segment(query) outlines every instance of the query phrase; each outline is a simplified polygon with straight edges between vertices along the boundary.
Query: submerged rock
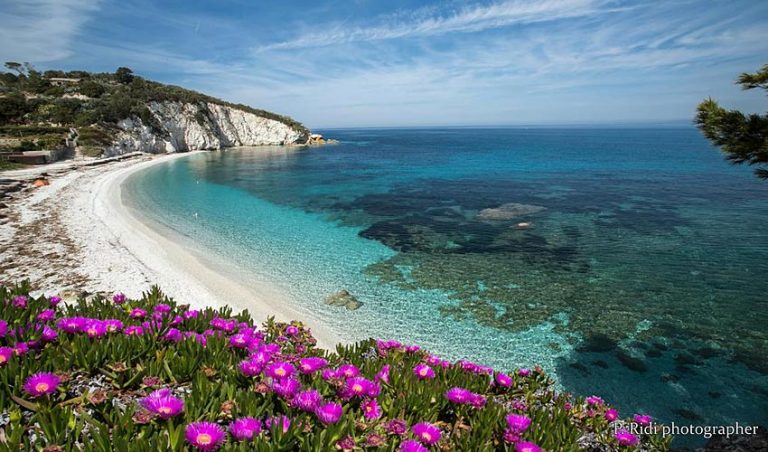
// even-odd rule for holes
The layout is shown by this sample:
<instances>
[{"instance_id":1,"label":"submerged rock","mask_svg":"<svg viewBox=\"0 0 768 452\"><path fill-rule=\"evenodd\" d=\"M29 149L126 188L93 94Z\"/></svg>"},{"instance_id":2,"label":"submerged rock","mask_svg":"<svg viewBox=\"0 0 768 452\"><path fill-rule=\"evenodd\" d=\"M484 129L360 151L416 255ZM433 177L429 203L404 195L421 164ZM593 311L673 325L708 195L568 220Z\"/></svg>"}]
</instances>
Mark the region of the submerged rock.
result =
<instances>
[{"instance_id":1,"label":"submerged rock","mask_svg":"<svg viewBox=\"0 0 768 452\"><path fill-rule=\"evenodd\" d=\"M508 220L546 210L546 208L542 206L522 204L518 203L507 203L495 208L488 208L481 210L477 216L478 219L483 220Z\"/></svg>"},{"instance_id":2,"label":"submerged rock","mask_svg":"<svg viewBox=\"0 0 768 452\"><path fill-rule=\"evenodd\" d=\"M346 289L342 289L341 291L332 294L326 297L325 303L329 305L334 306L344 307L349 310L356 310L360 308L363 304Z\"/></svg>"},{"instance_id":3,"label":"submerged rock","mask_svg":"<svg viewBox=\"0 0 768 452\"><path fill-rule=\"evenodd\" d=\"M648 370L647 366L643 360L633 356L627 352L623 350L617 350L616 356L621 363L626 367L631 370L637 372L645 372Z\"/></svg>"}]
</instances>

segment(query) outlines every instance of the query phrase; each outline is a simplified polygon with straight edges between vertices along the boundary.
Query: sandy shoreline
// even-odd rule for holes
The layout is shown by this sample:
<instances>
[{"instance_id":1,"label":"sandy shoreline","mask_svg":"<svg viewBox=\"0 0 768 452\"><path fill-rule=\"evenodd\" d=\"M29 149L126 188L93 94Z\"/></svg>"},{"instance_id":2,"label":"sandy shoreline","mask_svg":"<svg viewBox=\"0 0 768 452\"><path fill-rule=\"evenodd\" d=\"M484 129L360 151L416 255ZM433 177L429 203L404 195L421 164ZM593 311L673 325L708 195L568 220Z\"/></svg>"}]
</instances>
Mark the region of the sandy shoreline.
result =
<instances>
[{"instance_id":1,"label":"sandy shoreline","mask_svg":"<svg viewBox=\"0 0 768 452\"><path fill-rule=\"evenodd\" d=\"M310 327L321 346L331 349L339 340L333 332L311 319L301 318L291 306L296 303L267 280L249 280L247 284L237 278L238 269L203 252L190 241L145 219L123 203L122 183L131 175L157 163L185 157L188 153L160 156L140 156L129 161L113 162L97 167L59 165L0 173L0 178L29 180L44 172L49 174L50 185L37 188L27 188L3 200L7 206L0 211L6 217L0 227L0 246L3 250L0 260L0 280L14 282L28 277L36 288L51 293L122 291L132 297L138 296L153 284L157 284L164 292L178 301L197 307L230 305L237 313L246 308L259 323L272 315L278 320L301 320Z\"/></svg>"}]
</instances>

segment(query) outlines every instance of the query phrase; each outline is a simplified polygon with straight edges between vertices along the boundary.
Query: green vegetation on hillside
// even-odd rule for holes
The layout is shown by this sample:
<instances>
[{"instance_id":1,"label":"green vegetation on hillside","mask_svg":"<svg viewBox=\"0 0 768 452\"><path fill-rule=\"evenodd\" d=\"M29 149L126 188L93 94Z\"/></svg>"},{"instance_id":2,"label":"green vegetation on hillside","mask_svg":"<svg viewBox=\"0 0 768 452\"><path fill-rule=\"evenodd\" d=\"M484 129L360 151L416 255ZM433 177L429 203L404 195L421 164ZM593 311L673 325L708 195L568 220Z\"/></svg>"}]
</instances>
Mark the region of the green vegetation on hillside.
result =
<instances>
[{"instance_id":1,"label":"green vegetation on hillside","mask_svg":"<svg viewBox=\"0 0 768 452\"><path fill-rule=\"evenodd\" d=\"M134 116L141 118L144 123L154 128L158 127L147 106L149 102L171 101L197 104L212 103L239 109L266 118L282 122L308 136L309 132L303 125L291 118L239 104L235 104L176 86L166 85L148 80L136 75L128 68L120 68L114 73L91 73L84 71L67 71L51 70L43 72L37 71L27 63L6 62L5 66L10 71L0 73L0 128L0 139L0 151L18 151L33 147L37 149L51 145L50 140L63 141L69 127L90 128L92 136L101 136L93 144L104 141L116 131L115 126L118 121ZM23 128L62 128L55 137L48 136L48 131L37 133L23 132ZM29 143L22 146L19 131Z\"/></svg>"},{"instance_id":2,"label":"green vegetation on hillside","mask_svg":"<svg viewBox=\"0 0 768 452\"><path fill-rule=\"evenodd\" d=\"M735 164L761 165L768 164L768 115L751 114L747 115L737 110L727 110L723 108L714 100L710 98L701 103L698 107L698 112L695 122L704 135L726 154L726 159ZM753 74L743 73L736 82L745 90L759 88L768 91L768 63L757 72ZM768 168L760 167L755 170L756 176L768 180Z\"/></svg>"}]
</instances>

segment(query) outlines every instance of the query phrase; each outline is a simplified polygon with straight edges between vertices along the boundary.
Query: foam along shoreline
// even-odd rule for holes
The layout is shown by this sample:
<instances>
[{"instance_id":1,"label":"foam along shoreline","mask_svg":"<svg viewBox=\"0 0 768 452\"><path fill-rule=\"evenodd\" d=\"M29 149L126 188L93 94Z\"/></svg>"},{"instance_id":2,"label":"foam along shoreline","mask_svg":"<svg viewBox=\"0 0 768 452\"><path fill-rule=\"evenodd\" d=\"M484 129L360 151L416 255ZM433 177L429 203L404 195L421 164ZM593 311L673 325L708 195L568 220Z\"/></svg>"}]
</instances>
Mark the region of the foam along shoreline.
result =
<instances>
[{"instance_id":1,"label":"foam along shoreline","mask_svg":"<svg viewBox=\"0 0 768 452\"><path fill-rule=\"evenodd\" d=\"M8 204L6 221L0 225L0 247L3 251L0 261L0 280L15 281L27 279L50 295L68 290L109 293L119 289L131 297L138 297L155 283L169 296L181 303L189 303L193 308L230 306L237 312L247 309L254 319L260 322L273 315L279 321L300 320L311 329L320 346L332 350L340 340L329 328L293 310L296 302L269 281L247 274L230 263L218 260L186 237L147 219L124 203L123 182L131 175L154 165L195 154L195 152L157 156L143 155L128 161L116 161L94 167L71 162L3 172L3 178L27 181L45 174L50 184L18 193Z\"/></svg>"},{"instance_id":2,"label":"foam along shoreline","mask_svg":"<svg viewBox=\"0 0 768 452\"><path fill-rule=\"evenodd\" d=\"M267 280L249 278L245 284L246 275L232 264L207 254L189 239L149 220L134 209L126 205L123 183L128 177L153 165L176 158L183 158L190 154L176 154L121 168L106 174L92 193L94 213L115 236L120 246L126 250L163 290L175 299L190 303L196 307L210 306L218 308L229 304L236 312L245 309L260 323L272 315L280 321L300 320L310 327L322 348L332 348L340 341L333 333L310 319L303 319L290 307L295 302Z\"/></svg>"}]
</instances>

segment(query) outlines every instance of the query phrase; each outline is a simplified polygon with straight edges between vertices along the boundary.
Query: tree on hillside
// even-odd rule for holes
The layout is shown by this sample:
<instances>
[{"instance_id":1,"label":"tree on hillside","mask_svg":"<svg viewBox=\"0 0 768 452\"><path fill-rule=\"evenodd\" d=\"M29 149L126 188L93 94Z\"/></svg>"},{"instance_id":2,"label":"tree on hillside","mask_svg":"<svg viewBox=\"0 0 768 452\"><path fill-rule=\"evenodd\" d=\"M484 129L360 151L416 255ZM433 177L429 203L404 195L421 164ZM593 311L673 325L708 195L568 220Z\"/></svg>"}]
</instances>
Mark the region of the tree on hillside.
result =
<instances>
[{"instance_id":1,"label":"tree on hillside","mask_svg":"<svg viewBox=\"0 0 768 452\"><path fill-rule=\"evenodd\" d=\"M4 64L7 69L17 72L19 76L25 75L24 74L24 67L21 63L9 61Z\"/></svg>"},{"instance_id":2,"label":"tree on hillside","mask_svg":"<svg viewBox=\"0 0 768 452\"><path fill-rule=\"evenodd\" d=\"M124 84L130 84L134 77L132 70L126 67L121 67L116 70L115 74L115 78L119 83Z\"/></svg>"},{"instance_id":3,"label":"tree on hillside","mask_svg":"<svg viewBox=\"0 0 768 452\"><path fill-rule=\"evenodd\" d=\"M726 159L735 164L762 165L768 164L768 115L751 114L747 115L737 110L727 110L723 108L714 100L710 98L698 105L698 111L695 121L698 127L709 140L726 154ZM759 88L768 91L768 63L754 74L744 73L737 80L744 90ZM768 168L760 167L755 170L756 176L768 180Z\"/></svg>"}]
</instances>

